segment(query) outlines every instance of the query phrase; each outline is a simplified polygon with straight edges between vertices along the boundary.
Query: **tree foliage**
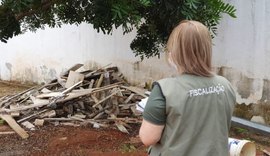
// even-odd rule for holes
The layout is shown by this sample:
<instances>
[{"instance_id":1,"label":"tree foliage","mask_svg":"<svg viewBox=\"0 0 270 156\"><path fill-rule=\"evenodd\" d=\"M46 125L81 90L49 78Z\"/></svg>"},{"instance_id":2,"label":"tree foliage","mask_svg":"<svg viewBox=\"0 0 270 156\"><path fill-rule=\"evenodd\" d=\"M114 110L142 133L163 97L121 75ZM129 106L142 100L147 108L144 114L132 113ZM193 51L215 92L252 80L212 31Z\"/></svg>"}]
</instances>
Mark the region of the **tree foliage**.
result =
<instances>
[{"instance_id":1,"label":"tree foliage","mask_svg":"<svg viewBox=\"0 0 270 156\"><path fill-rule=\"evenodd\" d=\"M220 0L2 0L0 7L0 40L3 42L7 42L7 40L19 34L29 31L35 31L38 29L43 29L47 26L52 27L61 27L62 24L74 24L78 25L83 22L90 23L98 32L101 31L106 34L111 34L114 28L122 27L124 33L130 33L135 27L138 33L130 45L136 56L140 56L142 60L144 57L159 56L160 48L163 47L172 29L183 19L191 19L200 21L208 26L213 35L215 35L217 30L217 26L223 14L227 14L232 17L235 17L236 9L231 5Z\"/></svg>"}]
</instances>

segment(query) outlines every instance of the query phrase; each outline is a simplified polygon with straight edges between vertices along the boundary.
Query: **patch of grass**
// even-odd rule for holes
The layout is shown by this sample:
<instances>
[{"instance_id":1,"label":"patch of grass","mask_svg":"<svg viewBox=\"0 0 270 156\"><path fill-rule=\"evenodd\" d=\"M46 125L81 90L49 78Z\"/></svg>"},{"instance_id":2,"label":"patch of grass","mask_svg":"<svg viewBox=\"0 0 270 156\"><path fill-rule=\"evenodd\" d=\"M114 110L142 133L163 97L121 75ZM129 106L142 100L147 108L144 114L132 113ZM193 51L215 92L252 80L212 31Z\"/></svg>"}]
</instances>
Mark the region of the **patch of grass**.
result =
<instances>
[{"instance_id":1,"label":"patch of grass","mask_svg":"<svg viewBox=\"0 0 270 156\"><path fill-rule=\"evenodd\" d=\"M120 151L123 153L127 153L134 152L137 150L135 146L131 144L124 144L120 147Z\"/></svg>"},{"instance_id":2,"label":"patch of grass","mask_svg":"<svg viewBox=\"0 0 270 156\"><path fill-rule=\"evenodd\" d=\"M0 118L0 125L3 125L5 121L4 120Z\"/></svg>"}]
</instances>

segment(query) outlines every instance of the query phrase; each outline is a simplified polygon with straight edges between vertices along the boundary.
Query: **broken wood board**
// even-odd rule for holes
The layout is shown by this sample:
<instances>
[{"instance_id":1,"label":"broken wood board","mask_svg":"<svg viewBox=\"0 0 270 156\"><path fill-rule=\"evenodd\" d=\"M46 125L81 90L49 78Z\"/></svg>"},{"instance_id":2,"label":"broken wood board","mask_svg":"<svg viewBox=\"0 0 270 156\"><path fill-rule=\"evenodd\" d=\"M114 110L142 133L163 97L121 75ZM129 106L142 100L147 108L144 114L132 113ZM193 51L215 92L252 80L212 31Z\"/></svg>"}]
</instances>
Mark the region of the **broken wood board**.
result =
<instances>
[{"instance_id":1,"label":"broken wood board","mask_svg":"<svg viewBox=\"0 0 270 156\"><path fill-rule=\"evenodd\" d=\"M19 123L32 118L33 117L37 116L38 115L47 111L48 111L48 109L44 109L46 110L43 110L39 112L32 114L17 121Z\"/></svg>"},{"instance_id":2,"label":"broken wood board","mask_svg":"<svg viewBox=\"0 0 270 156\"><path fill-rule=\"evenodd\" d=\"M41 93L51 93L52 91L46 88L42 88L44 89L41 89Z\"/></svg>"},{"instance_id":3,"label":"broken wood board","mask_svg":"<svg viewBox=\"0 0 270 156\"><path fill-rule=\"evenodd\" d=\"M261 151L267 156L270 156L270 152L264 149L264 150Z\"/></svg>"},{"instance_id":4,"label":"broken wood board","mask_svg":"<svg viewBox=\"0 0 270 156\"><path fill-rule=\"evenodd\" d=\"M62 76L67 76L68 75L70 71L75 71L84 65L79 63L74 65L73 66L64 72L62 72L64 73L60 75Z\"/></svg>"},{"instance_id":5,"label":"broken wood board","mask_svg":"<svg viewBox=\"0 0 270 156\"><path fill-rule=\"evenodd\" d=\"M146 92L142 91L142 89L135 87L129 86L131 87L124 86L120 86L120 87L131 91L141 96L147 98L145 97L149 97L144 94Z\"/></svg>"},{"instance_id":6,"label":"broken wood board","mask_svg":"<svg viewBox=\"0 0 270 156\"><path fill-rule=\"evenodd\" d=\"M48 93L44 93L36 96L36 98L38 98L42 99L47 98L58 97L63 96L62 92L52 92Z\"/></svg>"},{"instance_id":7,"label":"broken wood board","mask_svg":"<svg viewBox=\"0 0 270 156\"><path fill-rule=\"evenodd\" d=\"M17 132L11 131L7 131L5 132L0 132L0 135L6 135L15 134Z\"/></svg>"},{"instance_id":8,"label":"broken wood board","mask_svg":"<svg viewBox=\"0 0 270 156\"><path fill-rule=\"evenodd\" d=\"M107 100L116 94L118 94L116 93L120 91L118 90L116 91L110 95L103 99L99 101L99 102L92 106L92 107L96 107L97 106L103 102Z\"/></svg>"},{"instance_id":9,"label":"broken wood board","mask_svg":"<svg viewBox=\"0 0 270 156\"><path fill-rule=\"evenodd\" d=\"M31 123L28 121L24 121L26 122L21 123L24 127L30 130L35 130L35 126Z\"/></svg>"},{"instance_id":10,"label":"broken wood board","mask_svg":"<svg viewBox=\"0 0 270 156\"><path fill-rule=\"evenodd\" d=\"M20 116L20 112L18 111L16 112L12 112L10 115L13 117L19 117ZM11 104L10 107L10 109L14 109L18 107L16 104Z\"/></svg>"},{"instance_id":11,"label":"broken wood board","mask_svg":"<svg viewBox=\"0 0 270 156\"><path fill-rule=\"evenodd\" d=\"M115 122L115 124L117 127L121 132L129 134L128 130L125 128L121 122Z\"/></svg>"},{"instance_id":12,"label":"broken wood board","mask_svg":"<svg viewBox=\"0 0 270 156\"><path fill-rule=\"evenodd\" d=\"M42 119L35 119L34 124L34 125L39 126L43 126L44 124L44 120Z\"/></svg>"},{"instance_id":13,"label":"broken wood board","mask_svg":"<svg viewBox=\"0 0 270 156\"><path fill-rule=\"evenodd\" d=\"M27 132L17 124L17 122L9 115L0 114L0 117L7 122L10 127L20 136L24 139L28 138L29 136Z\"/></svg>"},{"instance_id":14,"label":"broken wood board","mask_svg":"<svg viewBox=\"0 0 270 156\"><path fill-rule=\"evenodd\" d=\"M31 101L32 99L33 104L37 105L41 105L46 104L44 105L49 104L49 100L45 99L43 99L35 98L34 96L30 96ZM11 109L12 111L12 108L9 109ZM15 107L17 108L19 107ZM14 107L13 110L14 108L15 109Z\"/></svg>"},{"instance_id":15,"label":"broken wood board","mask_svg":"<svg viewBox=\"0 0 270 156\"><path fill-rule=\"evenodd\" d=\"M70 70L69 75L67 81L65 85L65 88L69 88L75 84L79 82L84 80L84 75L77 72L71 71Z\"/></svg>"}]
</instances>

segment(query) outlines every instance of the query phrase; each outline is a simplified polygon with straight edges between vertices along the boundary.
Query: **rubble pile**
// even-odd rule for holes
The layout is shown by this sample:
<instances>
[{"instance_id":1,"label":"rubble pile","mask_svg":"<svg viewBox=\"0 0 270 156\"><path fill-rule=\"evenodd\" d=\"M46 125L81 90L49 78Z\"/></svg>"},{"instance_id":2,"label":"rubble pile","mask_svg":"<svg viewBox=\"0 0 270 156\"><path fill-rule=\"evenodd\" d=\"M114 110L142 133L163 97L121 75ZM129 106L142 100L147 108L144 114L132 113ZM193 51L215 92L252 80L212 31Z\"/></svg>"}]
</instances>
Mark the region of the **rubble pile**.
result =
<instances>
[{"instance_id":1,"label":"rubble pile","mask_svg":"<svg viewBox=\"0 0 270 156\"><path fill-rule=\"evenodd\" d=\"M92 70L77 72L76 71L84 65L80 64L76 64L60 76L60 78L56 79L45 85L33 87L16 95L2 97L0 100L0 117L8 123L12 129L23 138L30 137L24 129L24 128L32 130L36 129L36 127L41 126L48 122L58 125L72 125L70 126L90 125L96 128L103 127L109 127L113 126L117 128L121 131L127 133L130 128L130 123L140 123L141 114L136 109L136 104L143 98L147 97L144 90L133 86L129 86L122 76L118 71L117 67L103 67L94 71Z\"/></svg>"}]
</instances>

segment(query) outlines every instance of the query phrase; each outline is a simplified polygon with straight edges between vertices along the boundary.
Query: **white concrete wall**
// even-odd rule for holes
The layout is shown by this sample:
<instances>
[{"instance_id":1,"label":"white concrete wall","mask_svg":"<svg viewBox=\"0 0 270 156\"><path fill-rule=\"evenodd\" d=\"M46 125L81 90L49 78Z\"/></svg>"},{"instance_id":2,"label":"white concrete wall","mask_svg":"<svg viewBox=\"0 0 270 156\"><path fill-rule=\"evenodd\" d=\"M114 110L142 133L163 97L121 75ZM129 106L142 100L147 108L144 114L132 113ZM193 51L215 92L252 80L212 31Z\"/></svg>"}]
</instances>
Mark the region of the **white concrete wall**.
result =
<instances>
[{"instance_id":1,"label":"white concrete wall","mask_svg":"<svg viewBox=\"0 0 270 156\"><path fill-rule=\"evenodd\" d=\"M163 55L161 59L154 58L140 62L140 58L135 58L129 47L129 45L135 35L135 32L123 36L121 30L115 30L112 35L104 35L93 30L91 25L83 24L79 26L74 26L66 25L61 28L39 30L35 33L29 32L10 39L7 44L0 42L0 50L1 54L0 61L0 78L7 80L15 80L41 82L45 82L56 77L63 71L76 63L85 63L84 69L88 69L92 67L104 65L111 63L118 66L123 74L131 81L136 83L153 80L172 75L175 72L165 63ZM233 84L238 94L238 103L253 103L261 99L266 97L270 98L270 94L267 85L270 87L270 71L268 68L270 64L270 0L229 0L227 1L235 5L237 9L237 19L233 19L225 15L221 22L218 34L214 41L213 61L219 73L227 77Z\"/></svg>"},{"instance_id":2,"label":"white concrete wall","mask_svg":"<svg viewBox=\"0 0 270 156\"><path fill-rule=\"evenodd\" d=\"M268 88L268 81L270 78L270 72L269 68L270 64L270 0L226 0L235 5L237 9L237 19L232 19L227 16L225 16L220 24L218 35L215 39L214 54L214 64L219 67L224 67L224 75L231 79L231 80L239 94L241 91L243 94L238 96L238 103L254 103L258 100L262 99L263 96L270 96Z\"/></svg>"}]
</instances>

